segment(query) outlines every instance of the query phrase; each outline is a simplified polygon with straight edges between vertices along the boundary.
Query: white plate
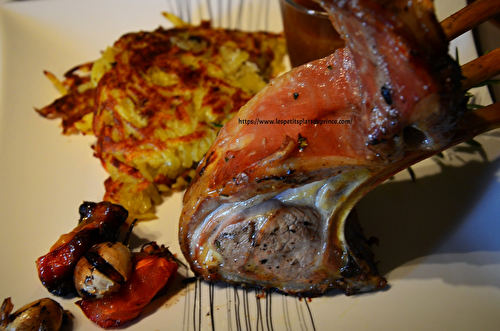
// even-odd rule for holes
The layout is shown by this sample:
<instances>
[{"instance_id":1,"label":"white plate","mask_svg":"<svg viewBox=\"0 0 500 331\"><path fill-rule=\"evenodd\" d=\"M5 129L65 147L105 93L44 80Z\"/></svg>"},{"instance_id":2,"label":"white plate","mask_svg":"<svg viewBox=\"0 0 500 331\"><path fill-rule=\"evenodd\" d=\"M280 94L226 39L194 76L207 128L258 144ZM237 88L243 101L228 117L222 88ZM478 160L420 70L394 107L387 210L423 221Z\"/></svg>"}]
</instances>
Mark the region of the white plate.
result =
<instances>
[{"instance_id":1,"label":"white plate","mask_svg":"<svg viewBox=\"0 0 500 331\"><path fill-rule=\"evenodd\" d=\"M195 283L173 297L163 297L155 301L137 321L127 327L131 330L362 330L425 330L439 329L462 330L498 330L500 326L500 220L500 208L497 202L500 195L500 138L497 131L478 138L486 154L463 146L447 154L444 160L430 160L415 166L418 181L414 184L406 171L370 193L359 205L361 221L368 236L378 236L381 245L374 248L380 270L389 280L388 290L348 297L335 291L310 301L274 294L260 300L256 299L253 291L244 291L222 284L215 286ZM62 136L58 121L42 119L33 109L47 104L59 95L42 74L45 68L60 76L70 67L99 57L99 52L125 32L154 29L160 25L169 26L159 12L174 8L165 0L97 0L77 1L48 0L1 3L0 8L0 250L0 299L11 297L16 307L50 294L39 283L34 260L47 252L59 235L69 231L77 224L79 204L84 200L99 201L104 194L103 181L107 176L90 149L93 137ZM174 252L178 252L177 224L181 203L180 194L167 199L159 209L159 220L138 224L135 230L136 240L144 238L168 245ZM100 329L86 319L71 299L55 298L75 315L67 330L96 330ZM282 30L277 1L267 2L245 0L245 4L270 5L270 30ZM454 43L459 49L462 63L476 56L470 33ZM462 5L462 1L442 0L437 2L439 17L444 17ZM236 2L212 1L215 9L211 12L216 20L225 11L237 11ZM489 102L487 94L482 91L475 102ZM200 1L192 0L192 15L201 15L195 8ZM219 3L225 4L220 11L216 8Z\"/></svg>"}]
</instances>

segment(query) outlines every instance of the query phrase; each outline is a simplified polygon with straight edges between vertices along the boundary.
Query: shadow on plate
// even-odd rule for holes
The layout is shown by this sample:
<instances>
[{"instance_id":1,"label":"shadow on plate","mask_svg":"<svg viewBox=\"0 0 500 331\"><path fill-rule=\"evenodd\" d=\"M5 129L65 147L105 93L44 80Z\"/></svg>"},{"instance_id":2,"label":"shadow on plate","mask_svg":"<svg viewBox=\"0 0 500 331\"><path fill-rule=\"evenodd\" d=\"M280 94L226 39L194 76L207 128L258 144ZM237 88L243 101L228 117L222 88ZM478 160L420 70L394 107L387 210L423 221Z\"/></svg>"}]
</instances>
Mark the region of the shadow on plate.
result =
<instances>
[{"instance_id":1,"label":"shadow on plate","mask_svg":"<svg viewBox=\"0 0 500 331\"><path fill-rule=\"evenodd\" d=\"M500 230L500 207L493 203L500 193L500 183L498 179L498 172L500 168L500 158L492 161L470 161L461 166L448 166L438 161L442 171L438 174L422 177L417 176L416 181L389 181L378 187L364 198L358 205L358 211L360 222L367 236L373 236L379 238L379 245L373 248L380 273L392 280L405 277L414 277L426 279L438 277L449 283L468 285L482 284L500 287L500 280L491 278L484 279L479 268L500 264L500 241L496 238ZM447 275L451 269L445 269L459 264L466 264L460 268L470 275ZM418 266L422 267L417 273L412 271Z\"/></svg>"}]
</instances>

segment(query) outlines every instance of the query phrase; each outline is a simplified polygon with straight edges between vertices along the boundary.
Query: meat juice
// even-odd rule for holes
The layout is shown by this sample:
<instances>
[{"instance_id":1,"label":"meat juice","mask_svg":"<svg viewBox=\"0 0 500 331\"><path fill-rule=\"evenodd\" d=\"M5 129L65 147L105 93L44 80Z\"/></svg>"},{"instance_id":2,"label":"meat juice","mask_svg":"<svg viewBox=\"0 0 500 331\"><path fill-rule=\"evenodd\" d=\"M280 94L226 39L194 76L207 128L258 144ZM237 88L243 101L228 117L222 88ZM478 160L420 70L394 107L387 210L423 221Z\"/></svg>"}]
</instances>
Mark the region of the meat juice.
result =
<instances>
[{"instance_id":1,"label":"meat juice","mask_svg":"<svg viewBox=\"0 0 500 331\"><path fill-rule=\"evenodd\" d=\"M316 3L311 0L280 0L280 6L283 19L284 31L286 39L291 65L295 67L313 60L321 58L333 53L338 48L344 46L344 42L333 26L326 12Z\"/></svg>"}]
</instances>

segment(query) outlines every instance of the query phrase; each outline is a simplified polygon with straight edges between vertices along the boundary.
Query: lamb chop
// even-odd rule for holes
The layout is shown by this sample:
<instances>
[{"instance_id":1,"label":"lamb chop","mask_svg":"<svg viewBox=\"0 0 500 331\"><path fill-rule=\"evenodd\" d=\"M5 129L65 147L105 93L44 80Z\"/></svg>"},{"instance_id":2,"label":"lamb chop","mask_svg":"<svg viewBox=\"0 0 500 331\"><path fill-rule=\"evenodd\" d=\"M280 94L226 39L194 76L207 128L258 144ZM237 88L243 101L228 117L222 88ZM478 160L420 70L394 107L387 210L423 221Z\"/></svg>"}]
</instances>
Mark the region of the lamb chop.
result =
<instances>
[{"instance_id":1,"label":"lamb chop","mask_svg":"<svg viewBox=\"0 0 500 331\"><path fill-rule=\"evenodd\" d=\"M197 174L186 191L180 221L179 238L182 251L194 272L204 279L258 287L301 296L316 296L336 287L349 295L383 288L387 281L378 273L368 241L351 210L370 190L407 167L452 146L500 125L500 114L498 104L473 112L467 112L465 91L479 79L487 79L472 66L461 68L448 54L448 35L436 19L431 1L322 0L321 4L329 14L335 27L346 41L346 47L327 57L296 68L276 79L247 103L223 129L197 169ZM449 19L446 31L456 33ZM287 125L276 124L281 119L289 120ZM490 69L491 78L499 69ZM471 76L462 83L462 75ZM490 6L484 0L480 6Z\"/></svg>"}]
</instances>

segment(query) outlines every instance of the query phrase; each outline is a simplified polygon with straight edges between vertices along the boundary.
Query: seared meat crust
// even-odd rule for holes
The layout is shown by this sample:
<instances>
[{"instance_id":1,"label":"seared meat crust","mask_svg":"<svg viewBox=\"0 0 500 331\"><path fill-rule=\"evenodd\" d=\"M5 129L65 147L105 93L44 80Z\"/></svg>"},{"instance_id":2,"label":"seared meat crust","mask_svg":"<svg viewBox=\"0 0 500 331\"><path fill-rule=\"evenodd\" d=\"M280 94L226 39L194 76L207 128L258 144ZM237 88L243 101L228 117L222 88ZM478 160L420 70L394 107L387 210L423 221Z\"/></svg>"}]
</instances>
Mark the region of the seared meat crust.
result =
<instances>
[{"instance_id":1,"label":"seared meat crust","mask_svg":"<svg viewBox=\"0 0 500 331\"><path fill-rule=\"evenodd\" d=\"M351 212L356 203L373 188L394 174L447 145L465 109L465 98L460 89L460 68L448 55L447 42L433 12L432 2L426 0L406 1L362 0L347 1L325 0L320 3L329 11L334 24L346 41L346 47L327 57L296 68L274 80L246 104L233 119L226 124L198 168L197 172L184 197L184 206L180 220L179 239L182 250L193 271L204 279L276 289L290 294L312 296L321 294L331 288L338 288L348 294L370 291L384 287L387 281L379 275L370 250L370 244ZM237 119L269 121L277 118L310 120L312 124L292 125L241 125ZM348 124L332 124L344 118ZM331 124L315 125L319 120Z\"/></svg>"}]
</instances>

